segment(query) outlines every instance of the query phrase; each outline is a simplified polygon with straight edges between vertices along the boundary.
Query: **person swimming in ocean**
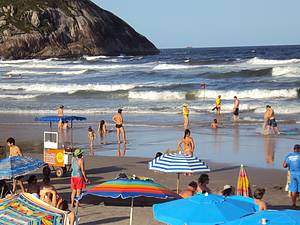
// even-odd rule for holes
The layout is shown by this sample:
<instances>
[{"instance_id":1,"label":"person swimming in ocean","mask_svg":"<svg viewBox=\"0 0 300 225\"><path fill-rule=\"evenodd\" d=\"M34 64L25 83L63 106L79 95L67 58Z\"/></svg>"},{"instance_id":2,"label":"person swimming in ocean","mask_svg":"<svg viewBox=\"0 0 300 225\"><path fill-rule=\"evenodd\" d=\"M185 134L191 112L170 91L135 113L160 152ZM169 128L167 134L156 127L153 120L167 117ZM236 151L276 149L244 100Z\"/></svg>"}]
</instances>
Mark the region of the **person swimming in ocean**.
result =
<instances>
[{"instance_id":1,"label":"person swimming in ocean","mask_svg":"<svg viewBox=\"0 0 300 225\"><path fill-rule=\"evenodd\" d=\"M214 119L212 123L211 124L211 128L215 129L218 128L219 128L217 119Z\"/></svg>"}]
</instances>

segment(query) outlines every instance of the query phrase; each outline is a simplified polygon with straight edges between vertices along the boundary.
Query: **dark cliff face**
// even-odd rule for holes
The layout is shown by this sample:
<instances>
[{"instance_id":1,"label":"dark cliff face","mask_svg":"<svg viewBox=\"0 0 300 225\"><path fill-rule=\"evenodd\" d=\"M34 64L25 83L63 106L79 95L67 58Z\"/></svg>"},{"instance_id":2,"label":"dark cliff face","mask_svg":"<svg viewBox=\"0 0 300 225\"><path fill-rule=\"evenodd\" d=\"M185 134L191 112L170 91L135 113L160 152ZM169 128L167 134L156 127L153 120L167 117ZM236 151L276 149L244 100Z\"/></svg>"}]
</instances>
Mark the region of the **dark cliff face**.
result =
<instances>
[{"instance_id":1,"label":"dark cliff face","mask_svg":"<svg viewBox=\"0 0 300 225\"><path fill-rule=\"evenodd\" d=\"M5 59L36 58L63 57L78 57L84 55L146 55L157 54L159 51L148 39L138 33L125 22L111 13L102 9L88 0L0 0L0 58Z\"/></svg>"}]
</instances>

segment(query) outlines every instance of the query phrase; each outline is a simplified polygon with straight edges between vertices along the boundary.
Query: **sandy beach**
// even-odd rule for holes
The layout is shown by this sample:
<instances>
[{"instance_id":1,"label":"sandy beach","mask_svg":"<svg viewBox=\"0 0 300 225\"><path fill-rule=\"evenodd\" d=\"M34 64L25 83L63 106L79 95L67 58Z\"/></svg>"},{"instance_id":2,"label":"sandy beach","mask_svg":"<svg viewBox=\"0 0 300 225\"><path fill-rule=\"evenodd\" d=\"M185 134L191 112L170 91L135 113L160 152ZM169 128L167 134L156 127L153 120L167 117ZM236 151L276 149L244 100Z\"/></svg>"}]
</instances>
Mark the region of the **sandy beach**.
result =
<instances>
[{"instance_id":1,"label":"sandy beach","mask_svg":"<svg viewBox=\"0 0 300 225\"><path fill-rule=\"evenodd\" d=\"M251 152L248 160L239 160L245 153L240 154L240 148L246 148L249 152L254 150L258 152L260 150L252 148L261 141L261 137L254 135L247 136L242 125L238 129L240 142L249 142L238 144L232 136L228 135L232 128L221 128L217 134L210 135L207 128L195 129L200 124L194 123L191 128L196 133L194 137L198 146L197 153L211 168L209 186L214 193L219 193L226 184L236 186L240 164L245 163L252 190L258 187L267 188L264 200L268 203L270 208L289 208L291 203L284 189L286 181L286 171L281 168L274 166L274 148L289 143L295 143L294 139L284 139L284 137L270 137L269 142L262 142L265 146L259 153ZM88 188L107 180L115 178L120 173L133 174L151 177L157 182L173 190L176 190L176 174L170 174L158 173L148 170L148 163L157 151L162 151L168 148L176 147L177 141L182 136L182 129L179 124L173 127L165 127L145 126L136 127L129 124L126 128L129 143L125 149L122 144L119 149L113 132L108 135L107 143L103 144L97 139L94 151L90 152L87 147L87 127L91 125L95 126L98 117L94 117L83 123L76 123L72 134L75 146L85 148L85 158L88 178L92 181ZM16 138L17 144L24 150L25 154L42 159L43 139L43 131L49 130L48 124L33 122L33 115L4 115L1 120L0 128L1 132L1 144L5 145L6 138L12 136ZM79 209L80 224L127 224L129 217L129 207L96 205L83 203ZM135 207L134 212L134 224L161 224L153 219L152 207ZM52 183L64 198L70 200L70 177L56 178L52 173ZM246 162L252 163L251 158L256 156L262 155L261 163L269 165L266 160L272 160L272 168L248 166ZM199 174L194 174L190 177L181 175L180 190L184 189L190 181L198 179ZM280 156L290 151L287 145L285 151L280 153L278 158L275 153L275 159L278 164L284 159ZM232 150L238 157L231 160L225 154L232 154ZM224 159L211 160L212 158L206 156L212 154ZM271 148L271 157L263 150ZM41 171L37 171L38 177L42 179ZM271 146L274 138L277 145ZM212 149L209 154L207 146ZM235 143L235 149L231 149ZM216 142L210 143L213 139ZM138 155L145 157L136 157Z\"/></svg>"}]
</instances>

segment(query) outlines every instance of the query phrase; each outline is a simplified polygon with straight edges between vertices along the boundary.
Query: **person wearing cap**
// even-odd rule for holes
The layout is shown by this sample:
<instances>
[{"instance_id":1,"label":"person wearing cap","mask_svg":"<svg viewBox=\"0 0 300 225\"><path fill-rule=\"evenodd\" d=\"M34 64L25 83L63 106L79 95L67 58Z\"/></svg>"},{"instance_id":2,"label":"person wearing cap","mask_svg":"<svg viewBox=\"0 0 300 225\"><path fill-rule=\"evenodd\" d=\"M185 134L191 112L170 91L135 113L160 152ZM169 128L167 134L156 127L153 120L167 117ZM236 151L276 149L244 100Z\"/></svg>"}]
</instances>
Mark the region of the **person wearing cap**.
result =
<instances>
[{"instance_id":1,"label":"person wearing cap","mask_svg":"<svg viewBox=\"0 0 300 225\"><path fill-rule=\"evenodd\" d=\"M184 123L184 129L188 129L189 121L189 109L187 104L185 104L187 103L183 104L182 113L183 113Z\"/></svg>"},{"instance_id":2,"label":"person wearing cap","mask_svg":"<svg viewBox=\"0 0 300 225\"><path fill-rule=\"evenodd\" d=\"M292 205L294 207L296 207L296 202L297 196L300 192L300 145L298 144L297 143L294 147L294 152L288 153L285 158L283 165L284 168L288 168L290 172L290 181L288 189L291 193Z\"/></svg>"},{"instance_id":3,"label":"person wearing cap","mask_svg":"<svg viewBox=\"0 0 300 225\"><path fill-rule=\"evenodd\" d=\"M218 95L218 96L215 102L216 104L215 109L217 110L217 114L220 114L221 108L221 95Z\"/></svg>"},{"instance_id":4,"label":"person wearing cap","mask_svg":"<svg viewBox=\"0 0 300 225\"><path fill-rule=\"evenodd\" d=\"M120 137L120 133L122 133L123 142L126 143L127 143L125 132L123 125L123 122L122 109L118 109L118 113L116 114L112 117L112 121L116 124L117 135L118 139L118 143L121 143Z\"/></svg>"},{"instance_id":5,"label":"person wearing cap","mask_svg":"<svg viewBox=\"0 0 300 225\"><path fill-rule=\"evenodd\" d=\"M83 153L82 149L76 149L73 156L72 160L71 169L72 167L71 178L71 191L72 189L71 198L71 206L74 207L74 202L75 196L78 197L80 196L82 189L86 187L86 183L88 183L89 182L86 176L84 162L83 157Z\"/></svg>"}]
</instances>

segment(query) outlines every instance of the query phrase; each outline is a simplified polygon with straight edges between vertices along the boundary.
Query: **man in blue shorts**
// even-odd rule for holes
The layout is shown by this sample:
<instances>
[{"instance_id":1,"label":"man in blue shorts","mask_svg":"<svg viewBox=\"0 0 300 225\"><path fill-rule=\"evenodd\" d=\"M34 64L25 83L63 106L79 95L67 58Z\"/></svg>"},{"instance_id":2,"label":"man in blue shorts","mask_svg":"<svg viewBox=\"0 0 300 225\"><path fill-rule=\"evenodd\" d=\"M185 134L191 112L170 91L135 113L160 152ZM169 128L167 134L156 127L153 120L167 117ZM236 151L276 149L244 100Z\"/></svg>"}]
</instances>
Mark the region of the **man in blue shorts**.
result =
<instances>
[{"instance_id":1,"label":"man in blue shorts","mask_svg":"<svg viewBox=\"0 0 300 225\"><path fill-rule=\"evenodd\" d=\"M285 158L283 165L284 169L288 167L290 172L290 183L288 189L291 193L292 205L294 207L296 207L296 201L298 193L300 193L300 145L298 144L297 143L294 147L294 152L287 154L287 156Z\"/></svg>"}]
</instances>

